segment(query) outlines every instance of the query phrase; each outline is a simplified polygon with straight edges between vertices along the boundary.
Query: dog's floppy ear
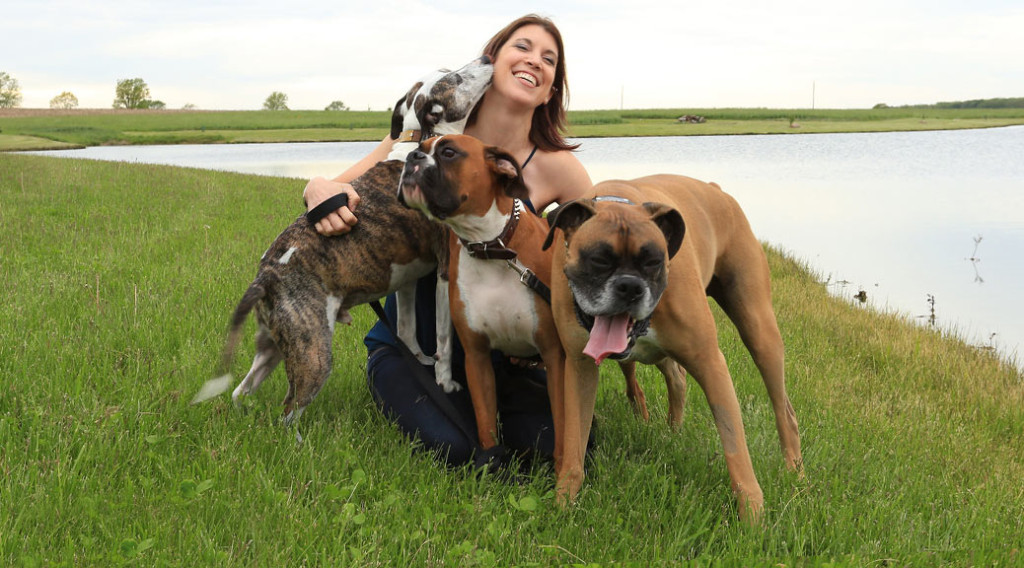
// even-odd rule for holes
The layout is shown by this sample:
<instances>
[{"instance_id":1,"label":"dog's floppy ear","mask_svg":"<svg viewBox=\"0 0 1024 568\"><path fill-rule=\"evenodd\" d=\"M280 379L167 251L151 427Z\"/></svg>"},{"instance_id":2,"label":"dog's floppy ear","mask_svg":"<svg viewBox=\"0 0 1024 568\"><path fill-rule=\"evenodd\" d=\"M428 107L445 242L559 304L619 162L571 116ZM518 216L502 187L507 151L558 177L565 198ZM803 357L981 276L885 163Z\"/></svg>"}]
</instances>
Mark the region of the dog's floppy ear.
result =
<instances>
[{"instance_id":1,"label":"dog's floppy ear","mask_svg":"<svg viewBox=\"0 0 1024 568\"><path fill-rule=\"evenodd\" d=\"M486 159L502 185L506 195L523 200L529 198L529 194L522 177L522 170L513 156L501 148L491 146L485 149Z\"/></svg>"},{"instance_id":2,"label":"dog's floppy ear","mask_svg":"<svg viewBox=\"0 0 1024 568\"><path fill-rule=\"evenodd\" d=\"M577 199L560 205L546 216L549 226L549 231L541 249L546 251L552 244L556 228L568 233L577 228L596 213L591 199Z\"/></svg>"},{"instance_id":3,"label":"dog's floppy ear","mask_svg":"<svg viewBox=\"0 0 1024 568\"><path fill-rule=\"evenodd\" d=\"M404 129L404 123L405 113L412 112L412 101L414 96L422 86L424 82L420 81L415 84L409 91L396 102L392 115L391 128L391 138L397 140ZM405 111L403 113L403 106Z\"/></svg>"},{"instance_id":4,"label":"dog's floppy ear","mask_svg":"<svg viewBox=\"0 0 1024 568\"><path fill-rule=\"evenodd\" d=\"M650 214L650 218L659 228L665 236L667 243L667 250L669 258L672 258L678 251L681 246L685 232L685 224L681 215L675 208L665 204L651 202L647 202L642 205Z\"/></svg>"},{"instance_id":5,"label":"dog's floppy ear","mask_svg":"<svg viewBox=\"0 0 1024 568\"><path fill-rule=\"evenodd\" d=\"M390 137L394 140L398 139L403 129L404 115L402 112L402 106L405 101L405 97L403 95L396 103L392 115L391 122Z\"/></svg>"}]
</instances>

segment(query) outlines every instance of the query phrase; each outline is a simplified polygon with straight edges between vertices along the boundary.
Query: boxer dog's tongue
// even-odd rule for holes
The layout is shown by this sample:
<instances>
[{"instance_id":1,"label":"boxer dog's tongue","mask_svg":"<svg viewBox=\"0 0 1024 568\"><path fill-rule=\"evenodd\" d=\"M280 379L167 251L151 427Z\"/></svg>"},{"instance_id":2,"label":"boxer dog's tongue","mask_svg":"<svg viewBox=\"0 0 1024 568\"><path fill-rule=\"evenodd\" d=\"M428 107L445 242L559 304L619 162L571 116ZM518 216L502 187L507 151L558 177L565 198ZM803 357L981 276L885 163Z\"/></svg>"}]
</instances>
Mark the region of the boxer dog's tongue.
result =
<instances>
[{"instance_id":1,"label":"boxer dog's tongue","mask_svg":"<svg viewBox=\"0 0 1024 568\"><path fill-rule=\"evenodd\" d=\"M620 353L626 350L628 346L628 335L629 313L623 313L611 316L595 316L589 339L583 353L593 358L598 365L608 356Z\"/></svg>"}]
</instances>

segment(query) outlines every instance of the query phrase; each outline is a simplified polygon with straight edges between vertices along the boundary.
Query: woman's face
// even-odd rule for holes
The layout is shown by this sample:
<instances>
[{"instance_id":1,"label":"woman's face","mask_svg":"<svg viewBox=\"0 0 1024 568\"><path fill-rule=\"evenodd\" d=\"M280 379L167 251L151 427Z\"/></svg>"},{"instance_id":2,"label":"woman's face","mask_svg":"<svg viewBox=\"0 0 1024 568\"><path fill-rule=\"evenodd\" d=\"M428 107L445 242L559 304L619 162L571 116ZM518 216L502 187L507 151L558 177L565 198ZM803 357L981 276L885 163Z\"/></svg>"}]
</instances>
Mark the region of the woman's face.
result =
<instances>
[{"instance_id":1,"label":"woman's face","mask_svg":"<svg viewBox=\"0 0 1024 568\"><path fill-rule=\"evenodd\" d=\"M551 95L559 55L555 38L540 26L533 24L529 24L518 28L500 49L494 63L493 88L512 100L534 108L547 102Z\"/></svg>"}]
</instances>

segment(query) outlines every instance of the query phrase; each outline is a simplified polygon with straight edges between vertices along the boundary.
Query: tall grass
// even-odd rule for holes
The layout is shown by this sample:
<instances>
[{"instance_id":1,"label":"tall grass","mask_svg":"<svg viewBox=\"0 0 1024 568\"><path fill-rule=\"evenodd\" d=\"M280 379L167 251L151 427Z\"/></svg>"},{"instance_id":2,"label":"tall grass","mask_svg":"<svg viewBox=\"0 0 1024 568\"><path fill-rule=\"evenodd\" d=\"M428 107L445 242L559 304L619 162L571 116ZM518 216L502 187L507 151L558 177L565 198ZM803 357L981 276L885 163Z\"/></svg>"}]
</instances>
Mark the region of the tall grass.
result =
<instances>
[{"instance_id":1,"label":"tall grass","mask_svg":"<svg viewBox=\"0 0 1024 568\"><path fill-rule=\"evenodd\" d=\"M335 371L319 397L302 417L302 446L278 422L286 383L281 369L238 411L225 396L196 407L187 402L214 370L229 315L253 275L256 262L274 236L299 213L302 181L133 164L81 161L0 154L0 373L0 565L262 565L396 566L584 565L619 561L647 565L698 559L701 564L1012 565L1024 561L1024 380L1014 368L972 347L894 316L868 312L831 296L802 265L770 249L775 302L787 348L788 387L801 424L807 479L786 474L761 380L732 327L719 317L721 344L736 383L754 464L767 499L764 526L753 530L738 524L719 441L700 389L691 388L684 425L678 433L667 429L664 386L651 368L641 371L653 418L646 424L632 417L618 374L607 368L597 404L596 446L580 502L564 511L554 505L550 467L538 467L524 484L513 485L465 470L447 470L402 437L375 409L365 386L362 335L373 321L369 309L356 309L354 324L335 333ZM253 347L245 345L234 372L245 373Z\"/></svg>"}]
</instances>

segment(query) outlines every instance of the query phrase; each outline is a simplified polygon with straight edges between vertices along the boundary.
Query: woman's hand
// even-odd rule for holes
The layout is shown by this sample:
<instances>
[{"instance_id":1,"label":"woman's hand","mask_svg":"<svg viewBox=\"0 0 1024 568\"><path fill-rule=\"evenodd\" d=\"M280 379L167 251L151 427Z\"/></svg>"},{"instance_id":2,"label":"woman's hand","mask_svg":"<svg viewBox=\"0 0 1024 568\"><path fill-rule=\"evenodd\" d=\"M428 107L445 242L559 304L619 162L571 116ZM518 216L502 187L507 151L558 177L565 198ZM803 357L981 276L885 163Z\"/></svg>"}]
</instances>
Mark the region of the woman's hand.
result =
<instances>
[{"instance_id":1,"label":"woman's hand","mask_svg":"<svg viewBox=\"0 0 1024 568\"><path fill-rule=\"evenodd\" d=\"M340 208L324 217L314 225L318 233L327 236L332 236L344 234L350 231L358 221L353 213L361 199L350 184L326 179L322 177L316 177L308 182L303 192L303 196L307 207L307 211L311 210L325 200L340 193L348 194L348 205Z\"/></svg>"}]
</instances>

